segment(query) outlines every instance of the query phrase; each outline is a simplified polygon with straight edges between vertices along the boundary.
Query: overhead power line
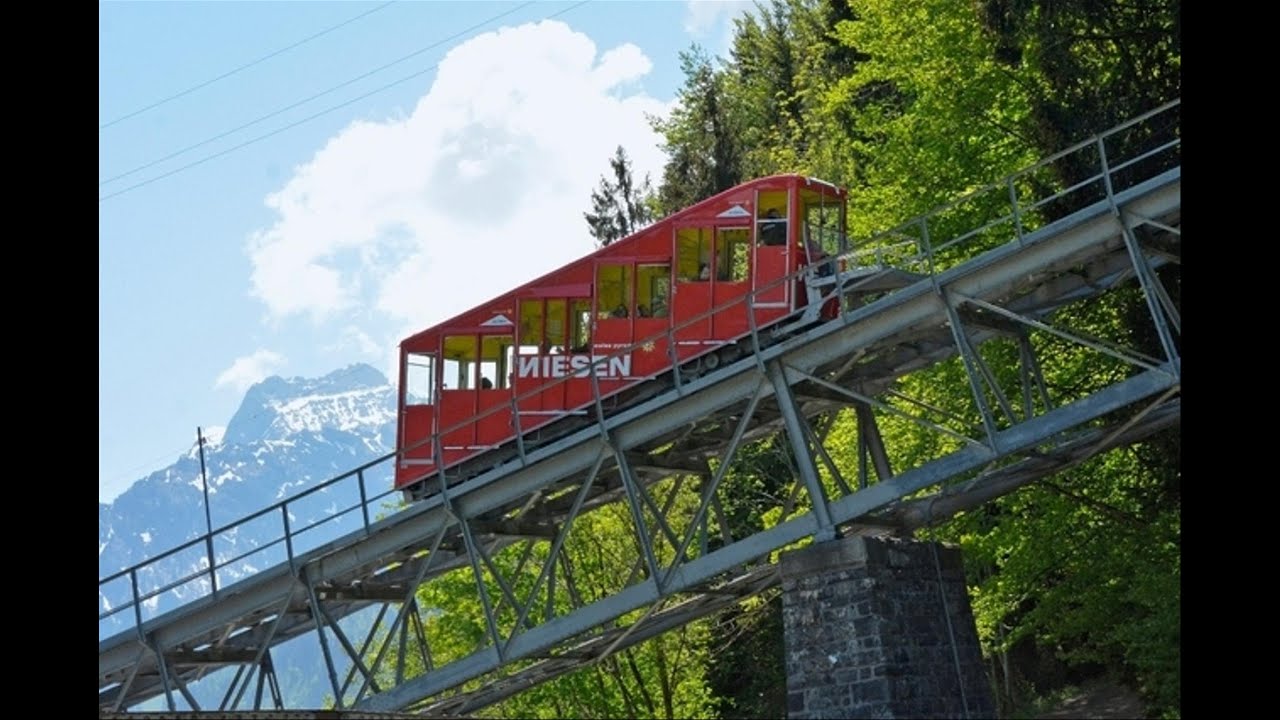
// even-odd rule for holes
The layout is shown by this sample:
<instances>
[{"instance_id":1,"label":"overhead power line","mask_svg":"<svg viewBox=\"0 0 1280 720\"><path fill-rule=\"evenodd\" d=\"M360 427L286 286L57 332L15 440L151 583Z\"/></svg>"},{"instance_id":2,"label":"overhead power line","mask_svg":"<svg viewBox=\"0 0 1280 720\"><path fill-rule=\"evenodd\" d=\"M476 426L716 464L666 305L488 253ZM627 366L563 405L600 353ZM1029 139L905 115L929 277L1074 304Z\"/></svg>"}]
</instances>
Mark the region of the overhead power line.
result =
<instances>
[{"instance_id":1,"label":"overhead power line","mask_svg":"<svg viewBox=\"0 0 1280 720\"><path fill-rule=\"evenodd\" d=\"M468 33L513 13L535 3L531 1L506 12L500 13L455 33L451 36L445 38L411 53L384 65L370 70L357 76L309 96L278 109L272 110L267 114L224 132L197 142L193 145L189 145L180 150L176 150L161 158L156 159L132 169L100 181L96 185L101 187L105 184L112 183L121 179L126 178L149 168L153 168L166 160L171 160L192 151L228 136L234 135L238 132L275 117L288 111L306 104L312 101L355 83L400 63L437 47Z\"/></svg>"},{"instance_id":2,"label":"overhead power line","mask_svg":"<svg viewBox=\"0 0 1280 720\"><path fill-rule=\"evenodd\" d=\"M188 444L181 448L158 456L116 473L110 478L99 478L99 489L109 485L113 485L121 482L140 479L137 473L144 472L143 477L155 471L155 465L165 460L170 460L175 457L179 457L192 447Z\"/></svg>"},{"instance_id":3,"label":"overhead power line","mask_svg":"<svg viewBox=\"0 0 1280 720\"><path fill-rule=\"evenodd\" d=\"M309 42L386 8L396 1L392 0L362 13L280 49L191 87L109 121L100 125L99 131L107 128L201 89Z\"/></svg>"},{"instance_id":4,"label":"overhead power line","mask_svg":"<svg viewBox=\"0 0 1280 720\"><path fill-rule=\"evenodd\" d=\"M213 154L109 194L99 198L101 202L195 167L266 139L352 104L431 71L436 68L437 64L339 104L274 130Z\"/></svg>"},{"instance_id":5,"label":"overhead power line","mask_svg":"<svg viewBox=\"0 0 1280 720\"><path fill-rule=\"evenodd\" d=\"M249 146L316 119L327 114L365 99L439 68L439 62L426 68L379 87L373 90L256 137L169 171L100 197L99 203L185 171ZM100 182L100 186L171 158L187 150L184 150L107 180ZM543 20L553 19L590 2L590 0L582 0L577 3L547 17ZM218 136L220 138L285 111L290 108L285 108L233 130ZM436 43L438 45L458 37L480 26L492 21L495 17ZM332 91L331 89L310 98L304 102ZM350 84L353 80L333 89ZM377 70L361 76L366 77ZM384 66L389 67L399 60ZM207 144L210 140L196 145ZM303 103L295 103L291 108Z\"/></svg>"}]
</instances>

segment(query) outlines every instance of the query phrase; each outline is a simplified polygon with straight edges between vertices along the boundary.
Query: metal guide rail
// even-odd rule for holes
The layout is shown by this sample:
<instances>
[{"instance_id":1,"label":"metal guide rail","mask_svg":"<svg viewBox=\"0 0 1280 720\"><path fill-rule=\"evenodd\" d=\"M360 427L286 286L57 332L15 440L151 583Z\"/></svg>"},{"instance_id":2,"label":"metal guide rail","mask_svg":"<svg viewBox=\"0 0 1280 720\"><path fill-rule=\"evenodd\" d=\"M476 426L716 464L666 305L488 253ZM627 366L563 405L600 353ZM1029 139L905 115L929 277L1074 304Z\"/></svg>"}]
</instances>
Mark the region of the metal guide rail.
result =
<instances>
[{"instance_id":1,"label":"metal guide rail","mask_svg":"<svg viewBox=\"0 0 1280 720\"><path fill-rule=\"evenodd\" d=\"M493 461L469 478L442 484L440 492L377 520L392 496L387 456L100 582L100 633L122 627L100 642L100 709L116 712L161 695L171 707L199 707L194 686L218 681L222 710L281 704L270 648L297 636L317 632L337 708L465 714L774 586L770 553L799 541L829 539L840 533L923 526L1101 452L1176 424L1180 411L1180 314L1159 279L1159 268L1180 258L1180 142L1152 129L1176 124L1178 103L1172 103L881 236L862 242L844 260L851 271L824 290L839 301L839 314L828 322L805 322L774 336L752 333L750 353L689 377L658 378L665 384L608 414L601 402L566 435ZM722 507L725 473L744 446L776 435L786 448L793 480L780 523L744 538L726 535ZM613 504L627 509L638 548L629 582L602 597L583 598L564 567L563 548L576 519ZM485 634L473 651L449 658L433 657L429 609L417 607L415 591L423 584L460 569L474 575ZM1135 286L1146 300L1161 352L1151 355L1055 322L1055 311ZM1044 386L1040 354L1064 347L1129 369L1116 382L1078 396ZM949 417L900 392L900 379L948 363L972 389L973 406ZM911 421L939 439L936 458L914 468L891 468L879 424ZM1045 197L1028 196L1029 179L1053 162L1094 158L1096 174ZM857 465L840 467L824 436L835 413L848 410L857 415ZM280 540L245 553L221 552L218 538L244 524L279 521ZM345 489L353 502L321 520L295 526L296 508L318 493ZM991 373L987 348L1004 348L1021 358L1015 384ZM379 616L366 638L348 637L339 620L376 607ZM313 541L338 517L355 518L359 529L336 538ZM266 569L230 585L230 570L251 558ZM683 481L698 486L696 504L677 508L673 501ZM501 553L535 550L513 573L496 560ZM974 217L976 207L998 218L956 232L956 218ZM192 566L191 557L205 560L202 570L165 579L166 564ZM412 677L404 670L407 656L420 657L427 671ZM176 608L165 604L178 590L199 597ZM907 497L933 487L936 497L926 507ZM619 618L647 608L641 617L618 626ZM1004 197L1004 212L990 212L996 196Z\"/></svg>"}]
</instances>

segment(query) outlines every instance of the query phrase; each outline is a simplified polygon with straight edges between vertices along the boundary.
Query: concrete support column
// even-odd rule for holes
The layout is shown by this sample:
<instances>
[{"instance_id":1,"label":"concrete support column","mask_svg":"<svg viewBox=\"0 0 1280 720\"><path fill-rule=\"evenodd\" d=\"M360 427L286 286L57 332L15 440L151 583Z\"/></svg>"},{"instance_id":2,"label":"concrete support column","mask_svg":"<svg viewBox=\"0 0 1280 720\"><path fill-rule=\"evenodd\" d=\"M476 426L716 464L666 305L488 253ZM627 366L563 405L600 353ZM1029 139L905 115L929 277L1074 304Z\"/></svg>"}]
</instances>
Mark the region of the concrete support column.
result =
<instances>
[{"instance_id":1,"label":"concrete support column","mask_svg":"<svg viewBox=\"0 0 1280 720\"><path fill-rule=\"evenodd\" d=\"M860 537L853 537L822 543L781 556L788 705L789 718L995 718L994 705L982 659L967 593L959 551L935 543Z\"/></svg>"}]
</instances>

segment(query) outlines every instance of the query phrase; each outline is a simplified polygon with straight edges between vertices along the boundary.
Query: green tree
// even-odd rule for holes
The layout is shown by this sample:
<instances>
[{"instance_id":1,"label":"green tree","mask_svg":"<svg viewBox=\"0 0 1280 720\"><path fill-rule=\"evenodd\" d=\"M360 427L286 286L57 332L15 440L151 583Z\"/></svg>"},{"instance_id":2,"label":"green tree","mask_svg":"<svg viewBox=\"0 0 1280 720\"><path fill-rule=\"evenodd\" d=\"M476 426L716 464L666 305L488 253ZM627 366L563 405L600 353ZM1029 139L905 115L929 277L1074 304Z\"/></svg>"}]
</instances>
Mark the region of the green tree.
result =
<instances>
[{"instance_id":1,"label":"green tree","mask_svg":"<svg viewBox=\"0 0 1280 720\"><path fill-rule=\"evenodd\" d=\"M737 18L730 63L726 68L731 102L741 118L739 125L744 147L744 166L748 175L757 176L783 172L814 173L813 149L822 145L827 119L817 112L832 84L852 74L857 64L868 56L837 38L835 31L842 21L853 19L853 13L846 0L772 0L767 4L757 3L757 12ZM850 105L839 112L847 130L853 109Z\"/></svg>"},{"instance_id":2,"label":"green tree","mask_svg":"<svg viewBox=\"0 0 1280 720\"><path fill-rule=\"evenodd\" d=\"M740 183L743 179L739 124L731 110L725 86L725 74L713 67L711 58L699 46L695 45L679 54L685 81L677 96L677 104L669 118L654 120L654 127L663 137L668 159L664 167L661 186L658 192L658 204L663 215L672 213Z\"/></svg>"},{"instance_id":3,"label":"green tree","mask_svg":"<svg viewBox=\"0 0 1280 720\"><path fill-rule=\"evenodd\" d=\"M988 623L1000 616L1017 634L1032 635L1042 646L1050 641L1071 662L1100 661L1137 682L1157 712L1179 713L1180 529L1180 432L1174 428L1126 452L1124 470L1108 475L1109 485L1099 488L1080 477L1073 481L1085 485L1074 497L1107 496L1108 507L1124 508L1137 523L1121 523L1116 512L1103 513L1092 522L1111 531L1106 545L1087 545L1074 560L1072 571L1022 607L1011 607L1005 594L988 592L990 597L1006 601L1004 616L993 610ZM1024 122L1025 133L1043 155L1096 134L1180 96L1180 0L1141 0L1044 2L1040 0L986 0L979 4L982 22L998 43L993 57L1007 68L1031 68L1037 81L1029 85L1030 112ZM1141 293L1135 289L1108 307L1108 324L1124 327L1134 348L1156 357L1164 355ZM1051 166L1058 186L1069 186L1095 170L1068 160ZM1175 305L1180 306L1180 266L1170 263L1157 273ZM1127 143L1150 143L1142 133L1128 133L1108 140L1108 152L1123 152ZM1027 580L1006 568L1000 572L1007 589L1026 585ZM1074 582L1077 577L1101 581L1085 588ZM1078 612L1059 614L1066 603L1080 606ZM1109 457L1105 468L1114 468L1120 461ZM1155 167L1137 167L1132 170L1149 174ZM1165 114L1177 123L1178 112Z\"/></svg>"},{"instance_id":4,"label":"green tree","mask_svg":"<svg viewBox=\"0 0 1280 720\"><path fill-rule=\"evenodd\" d=\"M696 621L629 648L621 649L599 662L535 687L486 711L491 717L601 718L710 718L712 698L705 681L711 637L707 621ZM622 501L596 510L577 519L566 546L557 601L557 614L565 614L575 607L609 596L641 579L640 550L629 508ZM676 519L687 516L696 498L692 483L683 483L677 488L673 478L653 485L653 495L662 503L675 492L673 510L669 518L678 534L685 529ZM645 614L639 609L614 622L621 628ZM671 548L655 547L660 562L671 562Z\"/></svg>"},{"instance_id":5,"label":"green tree","mask_svg":"<svg viewBox=\"0 0 1280 720\"><path fill-rule=\"evenodd\" d=\"M649 206L652 192L648 175L638 185L634 181L631 163L623 147L619 145L609 162L612 173L612 179L602 176L599 188L591 192L592 211L583 214L591 233L600 248L632 234L652 222L653 214Z\"/></svg>"},{"instance_id":6,"label":"green tree","mask_svg":"<svg viewBox=\"0 0 1280 720\"><path fill-rule=\"evenodd\" d=\"M1026 131L1040 150L1047 154L1098 133L1180 96L1181 41L1180 36L1180 0L1053 0L983 0L978 4L982 22L998 43L992 56L1005 68L1032 68L1037 81L1027 86L1032 103ZM1066 173L1078 174L1082 169L1065 166Z\"/></svg>"},{"instance_id":7,"label":"green tree","mask_svg":"<svg viewBox=\"0 0 1280 720\"><path fill-rule=\"evenodd\" d=\"M796 155L803 146L803 121L797 83L798 50L792 29L791 7L781 0L774 0L769 6L757 5L758 14L748 14L735 19L735 30L730 62L724 70L725 91L739 110L739 132L741 137L744 175L763 176L784 169L794 169Z\"/></svg>"},{"instance_id":8,"label":"green tree","mask_svg":"<svg viewBox=\"0 0 1280 720\"><path fill-rule=\"evenodd\" d=\"M718 716L734 718L783 718L787 713L781 604L781 594L773 591L717 613L710 621L718 630L717 650L709 659L707 672L709 687L715 692ZM779 498L787 496L795 479L785 438L776 436L745 445L739 450L725 476L720 497L729 537L741 540L772 525L764 519L776 506ZM713 550L720 546L722 535L716 532L710 545Z\"/></svg>"},{"instance_id":9,"label":"green tree","mask_svg":"<svg viewBox=\"0 0 1280 720\"><path fill-rule=\"evenodd\" d=\"M751 174L788 170L809 172L850 187L850 224L856 235L868 235L912 217L1177 95L1180 46L1175 4L990 2L979 16L971 4L954 0L855 0L847 5L794 1L739 24L732 62L724 70L722 105L733 109ZM964 516L938 533L964 547L974 583L975 602L987 650L1002 653L1020 646L1073 672L1110 671L1144 686L1156 709L1177 713L1178 667L1180 479L1178 436L1176 430L1125 451L1117 451ZM1138 349L1160 356L1141 295L1134 289L1057 320L1099 335L1127 335ZM1059 398L1080 396L1130 372L1069 347L1041 348L1052 361L1043 371ZM951 361L905 377L899 390L953 414L971 412L968 383L960 363ZM942 451L946 438L897 419L882 422L895 467L909 467ZM780 652L780 636L773 649L719 662L717 689L739 703L732 684L746 676L749 666ZM994 215L995 204L980 200L939 221L939 230L968 230ZM995 374L1010 379L1016 356L1006 346L985 349ZM1063 164L1057 177L1034 178L1047 186L1067 187L1082 174ZM1176 305L1181 284L1175 268L1160 273ZM853 443L829 443L837 464L846 462ZM832 438L853 438L847 417L832 429ZM995 28L990 18L991 6L1006 9L1005 27ZM737 703L730 714L765 716L768 712ZM1077 547L1065 556L1055 541L1069 536ZM1123 47L1128 39L1142 39L1142 48ZM778 52L781 37L787 38L789 55ZM1141 6L1157 12L1144 18Z\"/></svg>"},{"instance_id":10,"label":"green tree","mask_svg":"<svg viewBox=\"0 0 1280 720\"><path fill-rule=\"evenodd\" d=\"M886 229L1175 96L1181 87L1178 1L1009 0L774 0L738 22L730 59L720 67L698 46L680 54L685 80L671 116L655 123L668 153L656 206L668 214L756 175L804 171L850 188L850 226L855 238ZM1091 460L963 515L931 533L964 549L976 617L986 651L997 657L1022 653L1075 673L1109 671L1142 686L1156 711L1177 715L1180 683L1180 442L1175 432ZM782 649L781 617L775 597L762 597L527 691L483 712L494 715L623 717L782 716ZM563 573L573 572L579 597L571 597L562 581L550 602L557 615L634 582L635 534L624 505L584 515L566 547ZM722 483L723 513L709 546L715 548L721 530L738 539L780 520L795 481L786 442L761 440L743 449ZM487 641L474 579L468 568L432 583L421 593L438 662L466 654ZM1159 353L1141 295L1135 287L1052 318L1091 336L1124 336L1152 356ZM977 420L964 366L956 359L902 377L894 389L936 410L936 420L968 433ZM1046 383L1060 402L1083 396L1131 371L1074 346L1036 337ZM620 148L586 218L602 245L636 206L625 156ZM958 441L887 415L879 423L895 470L913 467ZM832 421L826 447L841 468L856 464L856 419L847 411ZM1016 383L1016 351L995 341L981 351L1000 383ZM981 199L939 222L939 229L973 229L992 217L994 206ZM494 558L522 598L533 580L516 572L516 546ZM1034 182L1066 188L1079 174L1068 167ZM1176 305L1180 299L1177 269L1160 271ZM1046 690L1046 678L1023 669L1024 688ZM514 624L509 608L498 608L499 624ZM492 578L485 579L491 599L502 595ZM919 410L888 397L887 403L908 412ZM534 619L540 622L547 603L538 602Z\"/></svg>"},{"instance_id":11,"label":"green tree","mask_svg":"<svg viewBox=\"0 0 1280 720\"><path fill-rule=\"evenodd\" d=\"M707 621L697 621L628 648L623 648L594 663L531 688L494 705L474 712L478 717L581 718L711 718L712 698L706 683L710 636ZM643 578L637 534L626 503L613 503L577 517L556 566L555 592L548 599L546 582L537 590L528 617L536 625L617 592ZM472 568L466 565L427 582L417 592L433 663L438 666L460 659L492 643L478 587L488 595L500 636L505 640L513 630L518 616L492 572L482 563L482 585L478 585ZM492 562L519 603L528 601L551 545L541 540L511 545L493 554ZM674 518L689 516L696 497L692 482L679 485L670 479L654 484L654 497L674 505L671 522L676 533L685 530ZM408 658L409 677L426 671L419 656ZM625 626L644 614L643 608L616 620L617 626ZM463 690L475 689L495 679L487 676L465 684ZM670 563L672 550L665 546L655 549L662 563ZM507 671L519 670L537 661L516 661Z\"/></svg>"},{"instance_id":12,"label":"green tree","mask_svg":"<svg viewBox=\"0 0 1280 720\"><path fill-rule=\"evenodd\" d=\"M1026 97L1027 70L1020 73L994 61L994 44L975 20L971 5L955 0L854 0L849 4L856 19L839 22L834 33L841 44L867 56L850 73L831 84L815 114L824 131L822 146L814 149L813 164L818 174L850 187L850 228L856 237L896 225L1035 160L1030 140L1020 133L1020 121L1029 113ZM975 216L987 211L974 206ZM956 220L971 223L976 216Z\"/></svg>"}]
</instances>

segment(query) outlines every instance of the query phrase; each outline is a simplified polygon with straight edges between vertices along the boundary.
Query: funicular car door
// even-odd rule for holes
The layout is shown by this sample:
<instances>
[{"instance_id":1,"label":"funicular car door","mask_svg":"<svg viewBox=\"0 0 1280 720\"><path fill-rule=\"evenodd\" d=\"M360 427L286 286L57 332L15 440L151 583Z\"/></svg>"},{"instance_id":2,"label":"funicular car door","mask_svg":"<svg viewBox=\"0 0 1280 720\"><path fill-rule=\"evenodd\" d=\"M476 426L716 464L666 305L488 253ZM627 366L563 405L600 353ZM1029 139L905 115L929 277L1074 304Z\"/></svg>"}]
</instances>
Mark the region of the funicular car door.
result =
<instances>
[{"instance_id":1,"label":"funicular car door","mask_svg":"<svg viewBox=\"0 0 1280 720\"><path fill-rule=\"evenodd\" d=\"M669 367L669 330L671 322L671 309L672 268L670 256L648 258L638 258L636 266L636 310L634 324L634 337L639 346L631 353L629 374L636 377L649 377L657 374ZM611 367L611 372L617 368Z\"/></svg>"},{"instance_id":2,"label":"funicular car door","mask_svg":"<svg viewBox=\"0 0 1280 720\"><path fill-rule=\"evenodd\" d=\"M784 189L758 191L756 207L756 241L754 247L754 262L753 289L756 293L753 304L757 325L763 325L784 315L793 307L793 283L780 280L794 271L796 260L793 256L790 229L793 223L788 191Z\"/></svg>"},{"instance_id":3,"label":"funicular car door","mask_svg":"<svg viewBox=\"0 0 1280 720\"><path fill-rule=\"evenodd\" d=\"M512 364L515 358L514 323L502 314L481 327L478 334L479 350L479 378L476 393L476 407L477 413L475 446L480 451L495 448L513 437L511 402L513 397L512 378Z\"/></svg>"},{"instance_id":4,"label":"funicular car door","mask_svg":"<svg viewBox=\"0 0 1280 720\"><path fill-rule=\"evenodd\" d=\"M419 352L402 350L400 386L403 390L400 400L401 408L398 446L401 451L396 470L396 487L402 487L413 482L435 470L433 433L435 432L437 388L437 355L433 352Z\"/></svg>"},{"instance_id":5,"label":"funicular car door","mask_svg":"<svg viewBox=\"0 0 1280 720\"><path fill-rule=\"evenodd\" d=\"M712 304L715 309L712 319L711 338L718 340L728 340L748 332L747 304L744 298L750 290L751 227L749 223L740 220L733 224L716 225L714 253L714 271L712 275Z\"/></svg>"},{"instance_id":6,"label":"funicular car door","mask_svg":"<svg viewBox=\"0 0 1280 720\"><path fill-rule=\"evenodd\" d=\"M672 321L675 328L674 335L677 344L676 355L682 360L700 354L711 337L712 325L711 314L713 295L712 271L714 266L714 225L705 223L676 225L674 232L675 286L672 295Z\"/></svg>"},{"instance_id":7,"label":"funicular car door","mask_svg":"<svg viewBox=\"0 0 1280 720\"><path fill-rule=\"evenodd\" d=\"M795 246L801 255L800 263L804 265L815 264L819 283L845 269L844 262L838 258L847 250L845 232L845 203L837 188L823 184L803 187L798 189L799 226ZM823 304L822 317L828 319L835 317L839 310L839 297L832 297ZM807 303L807 297L799 296L796 303L802 305ZM827 285L828 293L835 285Z\"/></svg>"},{"instance_id":8,"label":"funicular car door","mask_svg":"<svg viewBox=\"0 0 1280 720\"><path fill-rule=\"evenodd\" d=\"M479 341L477 333L456 329L443 336L441 347L442 361L440 399L440 414L437 424L445 464L450 464L466 457L475 452L476 439L474 418L477 410L477 393L479 358Z\"/></svg>"},{"instance_id":9,"label":"funicular car door","mask_svg":"<svg viewBox=\"0 0 1280 720\"><path fill-rule=\"evenodd\" d=\"M478 327L454 329L443 337L439 428L446 464L495 447L512 437L511 420L511 367L514 357L514 323L503 314Z\"/></svg>"},{"instance_id":10,"label":"funicular car door","mask_svg":"<svg viewBox=\"0 0 1280 720\"><path fill-rule=\"evenodd\" d=\"M628 383L657 374L669 366L667 331L670 323L671 265L669 257L664 255L640 255L602 259L597 262L597 310L595 323L593 373L603 395L607 395ZM582 376L590 378L589 374L582 372Z\"/></svg>"},{"instance_id":11,"label":"funicular car door","mask_svg":"<svg viewBox=\"0 0 1280 720\"><path fill-rule=\"evenodd\" d=\"M568 383L569 403L574 406L590 401L594 396L594 388L597 384L602 397L618 389L632 377L632 353L630 348L636 340L637 308L635 279L637 257L610 257L597 259L596 265L594 330L592 335L593 355L585 364L575 360L574 379Z\"/></svg>"},{"instance_id":12,"label":"funicular car door","mask_svg":"<svg viewBox=\"0 0 1280 720\"><path fill-rule=\"evenodd\" d=\"M529 291L532 296L519 301L518 343L512 364L512 379L520 413L516 425L522 434L563 416L569 406L583 390L569 377L574 357L589 358L591 353L591 283L540 288Z\"/></svg>"}]
</instances>

